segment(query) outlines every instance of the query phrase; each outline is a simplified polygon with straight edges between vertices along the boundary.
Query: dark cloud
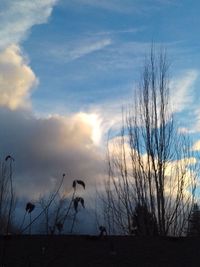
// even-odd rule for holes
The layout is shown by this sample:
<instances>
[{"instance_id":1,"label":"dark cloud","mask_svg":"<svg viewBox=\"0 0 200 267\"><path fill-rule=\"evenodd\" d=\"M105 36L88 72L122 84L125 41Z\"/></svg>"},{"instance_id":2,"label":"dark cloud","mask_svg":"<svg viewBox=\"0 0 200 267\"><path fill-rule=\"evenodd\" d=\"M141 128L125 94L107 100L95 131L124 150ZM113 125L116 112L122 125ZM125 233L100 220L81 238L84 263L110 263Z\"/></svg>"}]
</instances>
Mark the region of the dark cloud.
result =
<instances>
[{"instance_id":1,"label":"dark cloud","mask_svg":"<svg viewBox=\"0 0 200 267\"><path fill-rule=\"evenodd\" d=\"M98 147L94 145L91 137L92 133L91 126L81 119L81 116L74 116L68 117L54 116L47 118L38 118L26 110L18 110L12 111L5 108L0 108L0 123L1 127L0 136L0 153L3 159L8 153L15 158L14 167L14 177L18 193L22 196L29 196L33 198L37 196L41 193L44 193L55 186L58 180L61 179L63 173L67 173L65 186L71 188L72 179L84 179L87 185L95 184L97 178L103 176L104 168L104 164L103 157Z\"/></svg>"}]
</instances>

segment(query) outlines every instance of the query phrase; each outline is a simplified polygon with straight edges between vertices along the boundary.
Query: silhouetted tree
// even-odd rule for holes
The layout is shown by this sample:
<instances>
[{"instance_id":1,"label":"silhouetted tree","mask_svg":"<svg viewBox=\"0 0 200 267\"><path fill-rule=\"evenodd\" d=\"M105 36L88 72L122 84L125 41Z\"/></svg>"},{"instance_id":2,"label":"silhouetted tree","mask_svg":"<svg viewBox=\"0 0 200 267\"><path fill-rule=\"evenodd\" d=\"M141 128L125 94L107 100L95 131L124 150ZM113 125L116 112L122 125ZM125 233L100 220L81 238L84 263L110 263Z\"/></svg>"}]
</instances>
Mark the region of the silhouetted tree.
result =
<instances>
[{"instance_id":1,"label":"silhouetted tree","mask_svg":"<svg viewBox=\"0 0 200 267\"><path fill-rule=\"evenodd\" d=\"M14 160L10 155L6 156L6 157L4 161L0 161L0 234L8 234L8 233L13 231L14 227L13 217L16 205L16 197L14 192L13 183L13 168L12 164Z\"/></svg>"},{"instance_id":2,"label":"silhouetted tree","mask_svg":"<svg viewBox=\"0 0 200 267\"><path fill-rule=\"evenodd\" d=\"M106 227L102 226L99 226L99 232L100 230L99 237L105 236L103 235L107 235L107 232Z\"/></svg>"},{"instance_id":3,"label":"silhouetted tree","mask_svg":"<svg viewBox=\"0 0 200 267\"><path fill-rule=\"evenodd\" d=\"M145 204L143 205L138 204L137 206L136 204L135 210L133 216L132 226L133 228L133 234L139 236L154 236L158 235L158 227L156 219L153 214L151 214L148 210L147 206Z\"/></svg>"},{"instance_id":4,"label":"silhouetted tree","mask_svg":"<svg viewBox=\"0 0 200 267\"><path fill-rule=\"evenodd\" d=\"M107 227L111 233L118 232L128 234L132 233L132 218L134 217L135 209L139 204L140 209L145 209L157 222L158 234L163 236L168 235L173 235L178 236L183 234L193 203L196 186L197 169L199 168L198 162L195 158L191 148L189 137L179 132L175 123L173 113L170 106L170 93L169 88L168 65L165 53L161 52L157 55L152 47L150 55L146 60L142 74L141 81L135 94L133 104L127 108L126 112L122 111L122 126L120 134L108 141L108 178L106 182L106 201L104 198L105 215Z\"/></svg>"},{"instance_id":5,"label":"silhouetted tree","mask_svg":"<svg viewBox=\"0 0 200 267\"><path fill-rule=\"evenodd\" d=\"M189 220L188 225L187 236L200 236L200 211L199 207L197 203L196 202L193 206L191 214Z\"/></svg>"}]
</instances>

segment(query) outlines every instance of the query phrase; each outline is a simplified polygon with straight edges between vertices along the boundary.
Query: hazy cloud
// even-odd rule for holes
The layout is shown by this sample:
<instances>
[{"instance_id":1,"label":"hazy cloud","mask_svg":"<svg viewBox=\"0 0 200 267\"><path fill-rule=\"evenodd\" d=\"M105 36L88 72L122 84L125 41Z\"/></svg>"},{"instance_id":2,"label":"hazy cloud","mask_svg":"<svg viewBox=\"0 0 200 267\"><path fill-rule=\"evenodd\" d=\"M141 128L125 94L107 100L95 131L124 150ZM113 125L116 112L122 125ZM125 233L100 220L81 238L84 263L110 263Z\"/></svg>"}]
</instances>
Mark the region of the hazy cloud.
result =
<instances>
[{"instance_id":1,"label":"hazy cloud","mask_svg":"<svg viewBox=\"0 0 200 267\"><path fill-rule=\"evenodd\" d=\"M25 0L0 0L0 25L1 23L0 32L0 49L3 49L12 44L19 44L26 36L30 28L35 25L47 22L48 19L51 14L53 6L59 1L55 0L33 0L29 1Z\"/></svg>"},{"instance_id":2,"label":"hazy cloud","mask_svg":"<svg viewBox=\"0 0 200 267\"><path fill-rule=\"evenodd\" d=\"M200 110L198 106L193 113L193 118L194 122L192 126L192 132L195 133L195 132L198 133L200 132Z\"/></svg>"},{"instance_id":3,"label":"hazy cloud","mask_svg":"<svg viewBox=\"0 0 200 267\"><path fill-rule=\"evenodd\" d=\"M71 1L66 4L69 5L74 5L76 8L81 5L97 8L114 12L123 13L130 13L132 12L137 13L146 12L153 9L159 9L159 7L164 7L167 5L172 4L174 5L176 1L166 0L133 0L135 1L129 0L122 0L124 1L118 0L108 0L110 1L104 0L71 0Z\"/></svg>"},{"instance_id":4,"label":"hazy cloud","mask_svg":"<svg viewBox=\"0 0 200 267\"><path fill-rule=\"evenodd\" d=\"M97 51L99 51L112 44L112 40L110 38L100 39L86 38L82 38L84 39L73 40L75 41L64 44L58 45L57 43L52 49L48 49L48 56L49 54L53 57L64 62L68 62L81 58Z\"/></svg>"},{"instance_id":5,"label":"hazy cloud","mask_svg":"<svg viewBox=\"0 0 200 267\"><path fill-rule=\"evenodd\" d=\"M130 34L134 33L133 34L138 32L144 30L144 28L140 27L136 28L133 28L118 30L102 31L94 33L94 35L98 36L113 35L123 34L132 33Z\"/></svg>"},{"instance_id":6,"label":"hazy cloud","mask_svg":"<svg viewBox=\"0 0 200 267\"><path fill-rule=\"evenodd\" d=\"M98 41L91 43L89 43L79 47L77 47L69 52L69 59L73 60L84 56L91 53L102 49L107 46L111 44L111 40L109 39L106 39Z\"/></svg>"},{"instance_id":7,"label":"hazy cloud","mask_svg":"<svg viewBox=\"0 0 200 267\"><path fill-rule=\"evenodd\" d=\"M177 111L180 112L190 104L192 103L193 99L194 85L199 75L198 71L196 70L187 70L182 77L178 77L175 79L173 79L170 85L171 89L171 101L173 109L173 111Z\"/></svg>"}]
</instances>

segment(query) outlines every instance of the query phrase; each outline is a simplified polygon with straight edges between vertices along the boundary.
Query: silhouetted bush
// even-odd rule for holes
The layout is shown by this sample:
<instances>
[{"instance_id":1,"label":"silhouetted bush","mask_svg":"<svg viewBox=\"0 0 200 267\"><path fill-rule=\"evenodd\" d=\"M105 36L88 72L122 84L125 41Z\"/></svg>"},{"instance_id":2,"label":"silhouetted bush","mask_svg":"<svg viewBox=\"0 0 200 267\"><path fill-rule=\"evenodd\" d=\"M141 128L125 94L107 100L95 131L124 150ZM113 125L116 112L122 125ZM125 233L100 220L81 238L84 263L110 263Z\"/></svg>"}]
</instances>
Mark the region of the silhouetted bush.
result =
<instances>
[{"instance_id":1,"label":"silhouetted bush","mask_svg":"<svg viewBox=\"0 0 200 267\"><path fill-rule=\"evenodd\" d=\"M198 204L195 203L193 206L193 207L190 218L189 219L188 225L187 236L200 236L200 210Z\"/></svg>"},{"instance_id":2,"label":"silhouetted bush","mask_svg":"<svg viewBox=\"0 0 200 267\"><path fill-rule=\"evenodd\" d=\"M137 235L138 236L153 236L158 235L158 227L156 219L151 212L149 212L147 207L145 204L141 205L142 204L137 204L135 208L134 214L133 217L133 234Z\"/></svg>"}]
</instances>

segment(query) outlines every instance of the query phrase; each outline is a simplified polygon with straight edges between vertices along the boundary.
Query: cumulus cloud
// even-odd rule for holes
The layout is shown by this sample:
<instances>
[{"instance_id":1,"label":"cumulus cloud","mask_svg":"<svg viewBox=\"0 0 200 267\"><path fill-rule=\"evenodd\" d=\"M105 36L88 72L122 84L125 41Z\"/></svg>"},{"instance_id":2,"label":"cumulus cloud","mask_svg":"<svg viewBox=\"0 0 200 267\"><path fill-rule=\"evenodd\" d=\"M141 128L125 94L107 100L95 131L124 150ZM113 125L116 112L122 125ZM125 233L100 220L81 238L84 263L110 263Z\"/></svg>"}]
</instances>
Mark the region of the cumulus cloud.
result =
<instances>
[{"instance_id":1,"label":"cumulus cloud","mask_svg":"<svg viewBox=\"0 0 200 267\"><path fill-rule=\"evenodd\" d=\"M19 107L26 107L30 105L30 98L29 100L31 90L37 83L37 79L35 75L29 66L27 62L21 53L19 47L15 45L10 46L0 53L0 96L1 94L0 101L0 106L5 106L11 109L15 109Z\"/></svg>"},{"instance_id":2,"label":"cumulus cloud","mask_svg":"<svg viewBox=\"0 0 200 267\"><path fill-rule=\"evenodd\" d=\"M47 22L48 19L51 14L53 7L58 1L56 0L33 0L29 1L23 0L0 0L0 21L1 25L0 30L0 49L4 49L12 44L18 44L23 41L31 27L35 25Z\"/></svg>"},{"instance_id":3,"label":"cumulus cloud","mask_svg":"<svg viewBox=\"0 0 200 267\"><path fill-rule=\"evenodd\" d=\"M27 58L21 50L19 46L27 35L32 26L46 22L51 14L53 7L57 2L57 0L42 0L44 1L36 0L29 1L23 0L2 0L0 3L0 25L1 23L0 32L0 92L1 96L0 101L0 106L8 107L13 110L18 108L30 106L30 96L31 90L37 83L37 78L28 64Z\"/></svg>"},{"instance_id":4,"label":"cumulus cloud","mask_svg":"<svg viewBox=\"0 0 200 267\"><path fill-rule=\"evenodd\" d=\"M33 88L38 82L36 76L30 67L27 57L22 51L19 44L24 40L30 28L35 25L46 22L51 13L56 0L34 0L30 2L23 0L18 0L14 1L8 0L0 2L0 9L6 12L0 12L1 29L0 52L0 122L2 131L0 131L0 153L2 158L9 154L15 158L14 175L15 184L18 194L22 196L35 198L53 188L61 177L63 173L66 173L66 179L65 186L71 186L73 179L81 179L85 180L87 187L95 184L97 178L104 176L104 162L98 147L101 137L100 118L95 114L78 113L74 115L66 116L53 115L48 117L36 117L31 109L31 92ZM78 58L109 45L109 39L104 41L87 44L72 51L71 58Z\"/></svg>"},{"instance_id":5,"label":"cumulus cloud","mask_svg":"<svg viewBox=\"0 0 200 267\"><path fill-rule=\"evenodd\" d=\"M83 114L78 114L73 116L63 117L56 115L45 118L37 118L30 112L22 110L12 111L5 108L1 108L0 117L1 128L0 135L0 147L1 155L11 154L15 159L14 173L16 184L17 192L22 196L38 197L42 193L54 187L61 177L63 172L67 174L66 183L71 188L72 179L81 179L85 180L86 184L91 186L95 184L96 180L103 176L104 164L102 159L102 155L92 139L92 133L93 129L90 123L84 118Z\"/></svg>"},{"instance_id":6,"label":"cumulus cloud","mask_svg":"<svg viewBox=\"0 0 200 267\"><path fill-rule=\"evenodd\" d=\"M80 120L89 125L91 129L91 138L93 142L95 145L99 145L101 142L102 136L103 134L102 121L101 117L96 113L85 113L81 112L77 114L76 113L75 117Z\"/></svg>"}]
</instances>

